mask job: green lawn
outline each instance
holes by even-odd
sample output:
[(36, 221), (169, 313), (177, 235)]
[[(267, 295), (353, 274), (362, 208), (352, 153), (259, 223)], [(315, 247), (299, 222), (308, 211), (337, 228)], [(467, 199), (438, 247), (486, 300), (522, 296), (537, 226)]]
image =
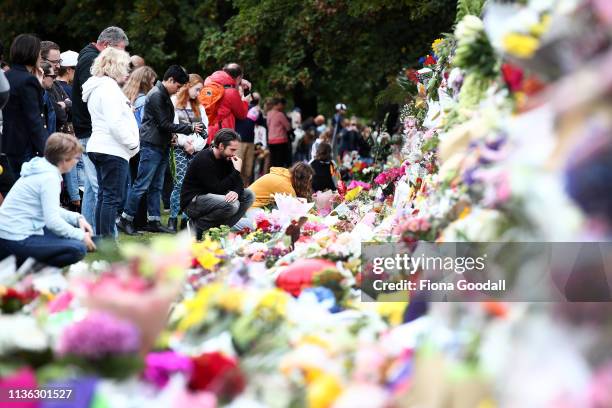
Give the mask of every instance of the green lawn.
[[(114, 242), (110, 241), (108, 242), (104, 242), (99, 246), (98, 251), (92, 253), (88, 253), (84, 260), (85, 262), (90, 263), (97, 260), (107, 260), (111, 261), (120, 259), (117, 251), (117, 247)], [(134, 236), (130, 236), (120, 232), (119, 233), (118, 245), (134, 242), (147, 244), (153, 237), (161, 234), (144, 232), (142, 235)], [(162, 224), (166, 227), (169, 216), (165, 211), (162, 214)]]

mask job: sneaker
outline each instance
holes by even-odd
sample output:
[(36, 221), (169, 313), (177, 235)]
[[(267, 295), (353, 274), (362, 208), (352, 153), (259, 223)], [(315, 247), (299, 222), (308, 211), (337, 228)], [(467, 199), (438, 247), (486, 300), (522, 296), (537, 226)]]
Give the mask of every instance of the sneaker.
[(135, 228), (132, 222), (123, 217), (119, 217), (119, 218), (116, 222), (116, 224), (119, 230), (123, 231), (125, 234), (130, 235), (141, 235)]
[(176, 231), (163, 226), (159, 220), (154, 220), (156, 221), (148, 221), (147, 225), (143, 228), (145, 231), (157, 233), (175, 233)]

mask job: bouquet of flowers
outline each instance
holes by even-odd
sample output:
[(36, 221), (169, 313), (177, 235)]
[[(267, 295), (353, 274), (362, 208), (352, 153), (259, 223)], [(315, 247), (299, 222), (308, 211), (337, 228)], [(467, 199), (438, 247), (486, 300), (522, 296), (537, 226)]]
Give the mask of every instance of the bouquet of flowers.
[(140, 371), (143, 366), (142, 359), (138, 352), (141, 348), (141, 337), (138, 328), (128, 321), (116, 317), (106, 312), (92, 311), (81, 320), (76, 321), (66, 328), (60, 336), (56, 348), (56, 352), (61, 362), (76, 365), (87, 371), (92, 371), (103, 376), (121, 379)]

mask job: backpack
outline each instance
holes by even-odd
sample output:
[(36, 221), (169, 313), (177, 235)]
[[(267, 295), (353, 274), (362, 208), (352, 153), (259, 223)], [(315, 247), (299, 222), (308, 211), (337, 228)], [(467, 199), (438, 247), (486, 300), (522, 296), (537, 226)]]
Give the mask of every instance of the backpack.
[(225, 88), (230, 88), (230, 86), (224, 86), (214, 82), (211, 82), (203, 87), (198, 96), (198, 101), (204, 106), (208, 119), (208, 123), (217, 123), (217, 118), (218, 106), (224, 94)]

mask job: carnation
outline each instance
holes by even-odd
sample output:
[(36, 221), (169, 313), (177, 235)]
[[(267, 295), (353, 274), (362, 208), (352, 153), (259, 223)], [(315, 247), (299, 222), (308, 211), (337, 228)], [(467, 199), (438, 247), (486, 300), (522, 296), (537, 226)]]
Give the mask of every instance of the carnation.
[(84, 319), (74, 323), (63, 332), (59, 340), (57, 351), (59, 355), (70, 355), (93, 359), (100, 359), (111, 354), (124, 354), (138, 352), (140, 345), (140, 334), (137, 328), (131, 323), (104, 312), (92, 311)]

